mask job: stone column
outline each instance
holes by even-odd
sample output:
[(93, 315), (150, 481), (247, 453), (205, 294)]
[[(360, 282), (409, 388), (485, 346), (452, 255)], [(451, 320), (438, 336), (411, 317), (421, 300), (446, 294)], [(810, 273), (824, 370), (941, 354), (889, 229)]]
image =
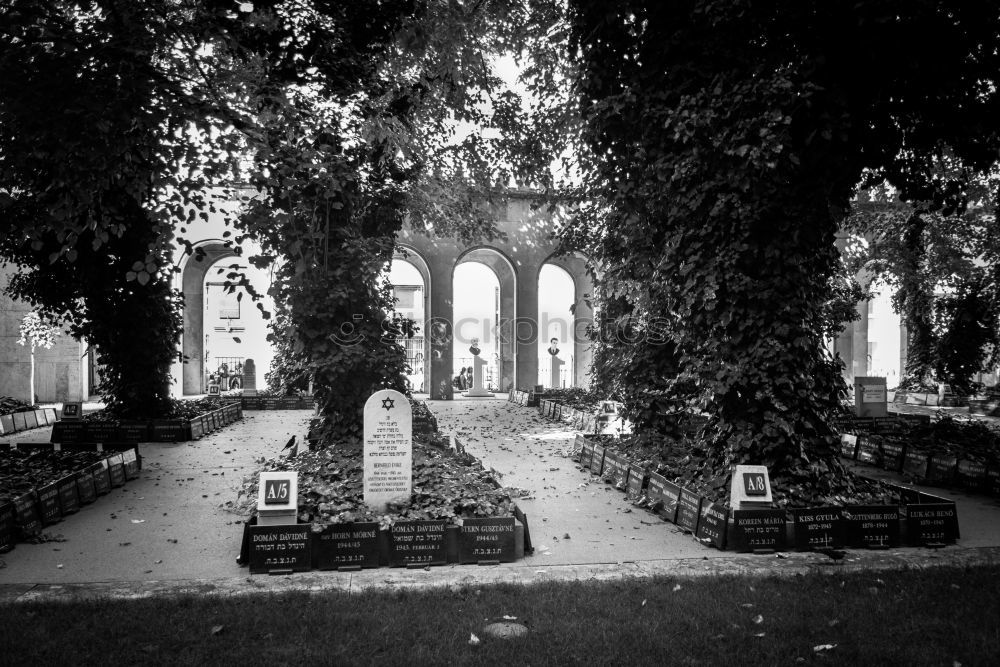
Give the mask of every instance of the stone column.
[(540, 262), (526, 262), (518, 262), (517, 301), (516, 305), (517, 315), (514, 330), (517, 357), (516, 370), (515, 389), (531, 389), (537, 383), (538, 373), (538, 346), (537, 342), (538, 332), (538, 275), (540, 268)]
[(455, 261), (455, 254), (443, 252), (432, 257), (428, 261), (432, 284), (429, 310), (427, 314), (427, 326), (425, 335), (428, 337), (430, 353), (430, 385), (427, 389), (432, 400), (449, 400), (453, 399), (452, 372), (454, 346), (453, 329), (454, 314), (453, 309), (453, 272)]

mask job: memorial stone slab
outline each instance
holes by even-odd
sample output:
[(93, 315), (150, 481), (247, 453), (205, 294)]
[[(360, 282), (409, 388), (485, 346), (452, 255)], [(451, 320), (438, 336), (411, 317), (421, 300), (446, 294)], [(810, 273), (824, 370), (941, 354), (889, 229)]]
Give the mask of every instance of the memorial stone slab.
[(79, 497), (75, 473), (62, 478), (58, 481), (60, 509), (63, 515), (73, 514), (79, 510)]
[(92, 503), (97, 498), (96, 488), (93, 475), (89, 466), (87, 468), (77, 473), (77, 490), (79, 502), (82, 505)]
[(125, 475), (126, 479), (134, 479), (138, 477), (140, 469), (139, 459), (135, 448), (130, 448), (121, 452)]
[(151, 440), (158, 442), (179, 442), (189, 439), (189, 427), (186, 423), (179, 420), (156, 420), (150, 424)]
[(36, 420), (38, 426), (45, 426), (49, 424), (46, 413), (44, 409), (39, 409), (34, 411)]
[(13, 415), (9, 414), (0, 415), (0, 431), (5, 434), (13, 433), (16, 431), (13, 419)]
[(13, 501), (19, 533), (26, 537), (35, 535), (41, 532), (43, 527), (37, 499), (37, 495), (35, 491), (31, 491), (16, 497)]
[(853, 434), (841, 434), (841, 456), (846, 458), (855, 459), (857, 454), (858, 437)]
[(326, 526), (322, 532), (313, 534), (313, 560), (316, 568), (322, 570), (371, 568), (379, 567), (379, 524), (375, 522), (355, 522)]
[(13, 413), (14, 431), (24, 431), (27, 427), (27, 423), (25, 413), (21, 412)]
[(380, 390), (371, 395), (365, 403), (364, 412), (364, 478), (363, 483), (364, 503), (379, 511), (384, 511), (388, 503), (410, 501), (412, 489), (412, 413), (409, 401), (403, 394), (393, 390)]
[(787, 548), (786, 525), (786, 512), (782, 509), (760, 509), (756, 510), (732, 510), (733, 531), (731, 541), (727, 544), (730, 549), (741, 552), (756, 551), (782, 551)]
[(986, 487), (989, 493), (996, 497), (1000, 497), (1000, 466), (996, 465), (987, 466), (986, 481)]
[(908, 447), (903, 461), (902, 474), (907, 477), (917, 480), (926, 480), (929, 463), (929, 456), (922, 452), (912, 450)]
[(258, 525), (250, 526), (250, 542), (249, 565), (251, 574), (284, 573), (310, 570), (312, 557), (310, 535), (310, 524), (291, 524), (285, 525), (262, 526)]
[(953, 543), (960, 538), (956, 505), (952, 502), (913, 504), (905, 506), (908, 542), (912, 545), (919, 546), (947, 544)]
[(857, 460), (860, 462), (871, 465), (876, 466), (881, 464), (879, 443), (871, 437), (866, 435), (858, 437)]
[(958, 460), (956, 456), (944, 454), (935, 454), (930, 459), (927, 474), (927, 483), (942, 486), (951, 486), (956, 480)]
[(845, 530), (842, 509), (838, 507), (817, 507), (819, 508), (795, 509), (791, 510), (793, 522), (793, 532), (794, 546), (800, 550), (827, 549), (839, 548), (845, 544)]
[(53, 482), (38, 489), (38, 503), (42, 524), (46, 526), (51, 525), (61, 520), (62, 516), (59, 499), (59, 486), (58, 482)]
[(397, 521), (390, 529), (389, 560), (391, 567), (410, 567), (430, 565), (442, 565), (447, 562), (446, 543), (446, 522), (442, 520), (417, 520), (413, 521)]
[(594, 442), (585, 439), (581, 447), (579, 463), (585, 470), (589, 470), (591, 460), (593, 456)]
[(118, 441), (128, 443), (132, 443), (145, 442), (150, 440), (150, 426), (149, 422), (130, 421), (119, 423), (118, 434)]
[(459, 558), (461, 563), (488, 562), (512, 562), (516, 559), (515, 546), (515, 517), (464, 518), (460, 527), (459, 538)]
[(105, 443), (114, 442), (119, 440), (119, 428), (116, 424), (109, 422), (87, 422), (87, 439), (92, 442), (97, 443)]
[(646, 486), (648, 479), (646, 468), (640, 464), (635, 462), (630, 462), (628, 466), (628, 472), (626, 488), (626, 495), (627, 499), (633, 502), (637, 501), (643, 496), (646, 491)]
[(732, 474), (730, 488), (730, 501), (733, 509), (767, 509), (771, 507), (773, 500), (767, 467), (759, 465), (741, 465), (735, 466)]
[(704, 500), (701, 505), (700, 514), (695, 535), (696, 539), (704, 544), (721, 550), (725, 548), (727, 532), (727, 523), (729, 511), (722, 503), (714, 503)]
[(11, 501), (0, 506), (0, 553), (8, 551), (14, 546), (16, 539), (16, 513), (14, 504)]
[(900, 472), (903, 466), (906, 448), (904, 443), (897, 441), (884, 440), (881, 444), (881, 460), (882, 466), (885, 470), (895, 472)]
[(669, 481), (658, 473), (650, 473), (647, 488), (647, 495), (653, 508), (664, 520), (675, 523), (677, 515), (681, 490), (679, 486)]
[(685, 488), (681, 488), (679, 499), (677, 512), (676, 525), (682, 530), (686, 532), (696, 533), (700, 516), (701, 506), (704, 500), (701, 496), (690, 490)]
[(90, 466), (92, 477), (94, 484), (96, 495), (104, 495), (108, 493), (111, 487), (110, 478), (108, 470), (108, 462), (107, 459), (97, 462)]
[(845, 523), (847, 545), (851, 547), (860, 547), (876, 549), (881, 549), (897, 547), (900, 543), (900, 520), (899, 507), (894, 505), (867, 505), (865, 506), (847, 506), (843, 508), (842, 513)]
[(605, 456), (602, 474), (604, 481), (614, 486), (619, 490), (624, 490), (628, 476), (628, 462), (623, 455), (610, 450), (605, 452)]
[(592, 474), (599, 475), (602, 473), (606, 448), (599, 443), (594, 443), (592, 457), (590, 461), (589, 469)]
[(123, 486), (126, 480), (124, 465), (121, 454), (117, 453), (107, 458), (110, 483), (113, 488)]
[(964, 488), (973, 491), (979, 491), (986, 490), (987, 482), (987, 467), (984, 463), (967, 459), (963, 459), (958, 462), (957, 469), (957, 476), (959, 484)]
[(38, 427), (37, 417), (36, 416), (35, 411), (26, 411), (28, 412), (19, 413), (24, 416), (26, 429), (32, 429)]

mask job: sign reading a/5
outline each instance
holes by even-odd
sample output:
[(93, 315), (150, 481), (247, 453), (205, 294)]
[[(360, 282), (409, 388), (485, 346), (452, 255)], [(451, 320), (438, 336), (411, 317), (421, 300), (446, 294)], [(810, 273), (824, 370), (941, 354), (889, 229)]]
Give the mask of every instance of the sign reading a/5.
[(264, 499), (265, 505), (280, 504), (288, 504), (290, 496), (290, 480), (284, 479), (280, 480), (265, 480)]

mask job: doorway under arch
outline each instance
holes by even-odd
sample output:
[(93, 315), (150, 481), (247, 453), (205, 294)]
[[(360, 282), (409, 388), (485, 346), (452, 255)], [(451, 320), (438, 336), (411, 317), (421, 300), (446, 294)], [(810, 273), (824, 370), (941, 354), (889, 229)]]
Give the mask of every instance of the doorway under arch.
[(417, 393), (426, 393), (430, 385), (430, 374), (428, 341), (425, 335), (429, 294), (428, 286), (429, 276), (425, 265), (421, 271), (420, 259), (411, 253), (396, 253), (393, 258), (386, 276), (395, 297), (395, 312), (403, 317), (414, 321), (419, 328), (414, 337), (400, 341), (405, 350), (406, 360), (411, 371), (406, 378), (411, 390)]

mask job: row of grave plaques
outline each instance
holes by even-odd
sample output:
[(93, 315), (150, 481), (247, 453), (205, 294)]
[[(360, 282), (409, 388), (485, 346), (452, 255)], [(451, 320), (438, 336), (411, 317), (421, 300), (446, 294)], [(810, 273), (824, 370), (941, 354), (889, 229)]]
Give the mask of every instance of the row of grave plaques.
[(531, 392), (519, 390), (512, 390), (508, 394), (508, 401), (521, 406), (528, 406), (532, 401), (533, 396)]
[(18, 412), (8, 414), (0, 415), (0, 434), (8, 435), (13, 433), (50, 425), (57, 422), (56, 412), (54, 408), (40, 409)]
[[(112, 488), (123, 486), (126, 481), (137, 477), (142, 463), (136, 447), (109, 453), (103, 459), (54, 481), (16, 496), (11, 501), (0, 506), (0, 552), (9, 550), (19, 541), (23, 541), (41, 533), (43, 528), (56, 523), (79, 510), (81, 506), (94, 502), (99, 496), (107, 494)], [(51, 443), (17, 443), (6, 447), (22, 449), (28, 448), (53, 447)]]
[(177, 420), (121, 421), (58, 421), (53, 426), (51, 442), (64, 444), (79, 443), (128, 443), (151, 442), (180, 442), (199, 438), (243, 418), (242, 409), (238, 404), (230, 404), (191, 419)]
[(920, 449), (898, 440), (881, 438), (864, 433), (857, 434), (846, 433), (841, 435), (841, 456), (856, 461), (892, 472), (900, 473), (908, 479), (935, 486), (961, 488), (967, 491), (1000, 497), (1000, 464), (988, 465), (978, 460), (961, 458), (951, 453), (928, 454)]
[(716, 503), (653, 472), (587, 436), (578, 435), (574, 449), (583, 468), (626, 493), (627, 499), (636, 503), (643, 502), (653, 512), (708, 546), (741, 552), (826, 549), (844, 547), (879, 549), (897, 547), (904, 543), (913, 546), (936, 546), (953, 543), (960, 537), (956, 505), (952, 501), (902, 486), (895, 487), (901, 499), (900, 505), (858, 506), (836, 506), (801, 509), (732, 509), (721, 503)]
[(310, 396), (286, 396), (282, 397), (272, 396), (245, 396), (229, 396), (221, 397), (222, 402), (238, 405), (244, 410), (291, 410), (314, 409), (314, 398)]
[(323, 570), (353, 570), (384, 566), (413, 568), (457, 563), (490, 564), (514, 561), (524, 556), (524, 524), (514, 516), (481, 518), (463, 518), (458, 526), (443, 520), (396, 521), (388, 530), (380, 529), (378, 522), (360, 522), (331, 525), (316, 533), (309, 524), (272, 525), (247, 525), (243, 554), (252, 574), (279, 574), (316, 569)]
[(612, 401), (604, 401), (597, 411), (589, 411), (579, 410), (555, 400), (543, 398), (539, 400), (538, 409), (541, 416), (551, 420), (567, 422), (577, 429), (587, 434), (595, 434), (614, 433), (617, 427), (621, 427), (621, 421), (618, 415), (617, 404)]

